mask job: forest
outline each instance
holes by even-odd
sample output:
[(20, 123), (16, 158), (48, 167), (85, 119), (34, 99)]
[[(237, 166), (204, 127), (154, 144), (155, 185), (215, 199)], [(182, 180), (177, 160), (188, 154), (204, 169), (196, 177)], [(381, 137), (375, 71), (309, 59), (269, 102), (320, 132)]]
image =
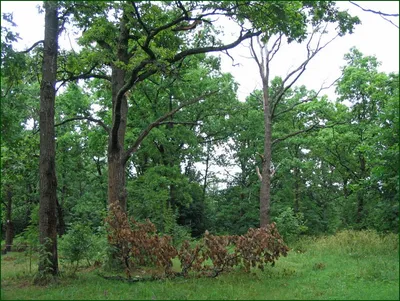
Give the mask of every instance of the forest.
[[(165, 278), (172, 275), (188, 277), (194, 272), (214, 278), (238, 266), (249, 272), (253, 266), (269, 271), (268, 263), (277, 264), (289, 253), (298, 252), (298, 257), (320, 237), (327, 246), (330, 239), (353, 242), (369, 235), (378, 241), (391, 237), (398, 252), (399, 206), (399, 73), (379, 72), (379, 57), (365, 55), (355, 47), (348, 49), (340, 78), (315, 90), (297, 84), (311, 62), (337, 39), (351, 34), (360, 23), (359, 18), (341, 10), (332, 1), (46, 1), (38, 8), (45, 21), (44, 38), (22, 52), (14, 49), (20, 38), (11, 13), (3, 13), (1, 31), (1, 192), (2, 265), (5, 254), (24, 254), (37, 283), (60, 275), (65, 264), (76, 273), (82, 265), (106, 270), (132, 281), (136, 267), (162, 267)], [(253, 62), (256, 66), (263, 88), (254, 90), (242, 102), (238, 96), (239, 82), (229, 73), (222, 71), (219, 53), (226, 53), (244, 42), (248, 43)], [(283, 43), (304, 45), (305, 56), (283, 77), (273, 76), (272, 63)], [(69, 49), (60, 47), (59, 39), (66, 32), (77, 37)], [(236, 31), (234, 36), (226, 38), (220, 24), (227, 21)], [(330, 87), (335, 87), (336, 100), (323, 93)], [(313, 272), (325, 269), (326, 263), (315, 262)], [(390, 275), (398, 283), (398, 253), (396, 267)], [(182, 268), (172, 273), (178, 257)], [(377, 248), (392, 246), (392, 242), (376, 244)]]

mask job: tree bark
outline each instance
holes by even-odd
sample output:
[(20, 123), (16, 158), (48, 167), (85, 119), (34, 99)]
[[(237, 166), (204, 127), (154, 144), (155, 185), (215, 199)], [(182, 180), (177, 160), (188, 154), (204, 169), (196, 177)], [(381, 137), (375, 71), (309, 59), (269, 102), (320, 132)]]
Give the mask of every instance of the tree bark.
[(56, 217), (57, 199), (56, 191), (57, 185), (55, 159), (55, 130), (54, 125), (55, 103), (55, 89), (57, 65), (58, 39), (58, 6), (57, 2), (44, 2), (45, 14), (45, 34), (42, 73), (42, 80), (40, 90), (40, 162), (39, 166), (40, 180), (39, 230), (40, 234), (39, 236), (40, 244), (44, 246), (43, 250), (46, 254), (41, 254), (49, 260), (40, 260), (39, 265), (39, 272), (47, 274), (50, 273), (54, 275), (58, 274), (57, 233), (57, 215)]
[(270, 108), (269, 93), (268, 77), (263, 75), (263, 100), (264, 122), (264, 130), (265, 134), (264, 147), (264, 154), (262, 162), (262, 176), (260, 190), (260, 227), (266, 227), (270, 222), (270, 207), (271, 197), (270, 193), (271, 175), (270, 169), (271, 167), (271, 155), (272, 133), (272, 125)]
[[(115, 65), (112, 66), (112, 74), (111, 78), (112, 88), (112, 95), (113, 113), (112, 128), (110, 132), (108, 150), (108, 167), (109, 171), (108, 178), (108, 201), (110, 204), (118, 201), (123, 211), (126, 211), (127, 207), (126, 198), (127, 198), (125, 173), (124, 144), (127, 121), (127, 114), (128, 108), (126, 95), (118, 96), (121, 89), (125, 84), (126, 71)], [(128, 64), (129, 60), (128, 49), (128, 43), (129, 31), (126, 26), (126, 18), (125, 14), (122, 18), (120, 25), (120, 33), (118, 41), (117, 56), (119, 61)]]
[[(356, 223), (360, 226), (358, 227), (362, 228), (362, 222), (364, 214), (364, 193), (363, 188), (359, 188), (357, 192), (357, 206)], [(364, 180), (367, 176), (366, 167), (366, 162), (365, 158), (363, 154), (359, 154), (360, 164), (360, 178)]]
[(61, 237), (65, 234), (66, 230), (66, 227), (64, 219), (64, 210), (62, 206), (58, 201), (58, 199), (56, 200), (57, 210), (57, 221), (58, 219), (57, 228), (57, 232), (60, 238)]

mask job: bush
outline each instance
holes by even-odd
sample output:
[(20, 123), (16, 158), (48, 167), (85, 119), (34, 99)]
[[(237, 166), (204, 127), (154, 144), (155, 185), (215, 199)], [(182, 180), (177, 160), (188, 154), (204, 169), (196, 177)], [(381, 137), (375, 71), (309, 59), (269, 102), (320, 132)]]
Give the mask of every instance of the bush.
[(75, 271), (77, 270), (80, 261), (85, 260), (90, 265), (90, 260), (101, 262), (104, 258), (105, 254), (104, 250), (106, 245), (105, 235), (101, 233), (97, 234), (92, 233), (95, 232), (87, 225), (79, 223), (73, 226), (68, 232), (67, 234), (63, 235), (61, 239), (59, 239), (59, 247), (62, 258), (70, 262), (71, 266), (75, 263)]
[(286, 241), (292, 241), (298, 238), (300, 235), (305, 233), (309, 228), (305, 225), (304, 216), (301, 212), (295, 213), (291, 207), (287, 207), (274, 219), (276, 223), (280, 233), (285, 240)]
[[(119, 258), (125, 265), (127, 277), (131, 279), (131, 266), (138, 265), (156, 265), (163, 268), (165, 276), (187, 276), (190, 271), (213, 277), (237, 265), (243, 265), (246, 271), (250, 271), (251, 267), (257, 267), (263, 270), (265, 265), (269, 263), (273, 264), (281, 255), (286, 256), (289, 250), (278, 233), (275, 223), (271, 223), (268, 227), (259, 229), (249, 229), (245, 235), (219, 236), (211, 235), (207, 230), (203, 238), (193, 248), (187, 240), (183, 242), (179, 252), (173, 247), (171, 236), (160, 236), (156, 234), (156, 227), (149, 220), (145, 223), (139, 223), (133, 219), (128, 220), (127, 216), (117, 204), (111, 204), (107, 221), (109, 228), (109, 243), (116, 247)], [(172, 272), (172, 260), (176, 255), (180, 259), (182, 271), (178, 273)], [(206, 264), (211, 261), (212, 265)]]

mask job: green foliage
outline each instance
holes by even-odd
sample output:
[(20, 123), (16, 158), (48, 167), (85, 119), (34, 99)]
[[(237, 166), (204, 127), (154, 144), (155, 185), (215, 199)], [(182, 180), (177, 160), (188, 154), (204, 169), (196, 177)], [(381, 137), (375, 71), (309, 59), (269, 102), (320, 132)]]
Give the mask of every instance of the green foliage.
[(280, 212), (274, 219), (281, 234), (285, 241), (291, 241), (295, 239), (298, 239), (300, 235), (306, 233), (308, 229), (306, 225), (306, 221), (304, 220), (304, 216), (302, 212), (295, 213), (292, 207), (288, 207)]
[(379, 256), (384, 256), (398, 251), (399, 247), (399, 239), (398, 235), (392, 233), (390, 234), (380, 234), (375, 230), (365, 230), (361, 231), (349, 230), (344, 230), (337, 233), (333, 236), (327, 236), (318, 239), (318, 248), (326, 250), (334, 250), (339, 253), (358, 257), (374, 255)]
[(103, 262), (105, 255), (104, 250), (107, 244), (104, 230), (95, 234), (92, 227), (86, 224), (76, 223), (68, 230), (67, 234), (63, 235), (58, 241), (60, 253), (60, 258), (67, 260), (71, 266), (75, 263), (75, 273), (81, 260), (86, 260), (89, 265), (91, 261)]
[(35, 274), (33, 278), (33, 282), (35, 285), (39, 285), (43, 286), (53, 282), (56, 280), (53, 271), (52, 267), (52, 263), (50, 259), (51, 258), (53, 254), (51, 254), (53, 253), (48, 251), (48, 244), (51, 244), (51, 240), (50, 238), (46, 238), (44, 243), (43, 244), (39, 244), (38, 249), (39, 258), (38, 259), (38, 265), (43, 267), (40, 269)]

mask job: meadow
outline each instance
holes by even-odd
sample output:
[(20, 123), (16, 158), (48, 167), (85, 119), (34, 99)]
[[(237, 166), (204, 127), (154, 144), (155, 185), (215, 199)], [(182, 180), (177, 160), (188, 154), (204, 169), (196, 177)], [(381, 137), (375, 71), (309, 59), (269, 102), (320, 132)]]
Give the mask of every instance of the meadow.
[(249, 274), (238, 268), (214, 278), (180, 278), (129, 283), (117, 280), (105, 279), (99, 275), (105, 272), (99, 267), (81, 265), (76, 273), (67, 265), (61, 265), (62, 274), (57, 281), (44, 286), (33, 285), (32, 279), (37, 266), (29, 261), (29, 255), (24, 252), (12, 252), (1, 256), (1, 299), (6, 300), (116, 300), (160, 300), (240, 300), (244, 299), (273, 300), (399, 300), (399, 244), (398, 235), (394, 234), (380, 235), (373, 231), (349, 231), (345, 230), (334, 235), (315, 238), (304, 237), (288, 245), (291, 249), (287, 257), (281, 257), (273, 267), (269, 266), (264, 271), (254, 270)]

